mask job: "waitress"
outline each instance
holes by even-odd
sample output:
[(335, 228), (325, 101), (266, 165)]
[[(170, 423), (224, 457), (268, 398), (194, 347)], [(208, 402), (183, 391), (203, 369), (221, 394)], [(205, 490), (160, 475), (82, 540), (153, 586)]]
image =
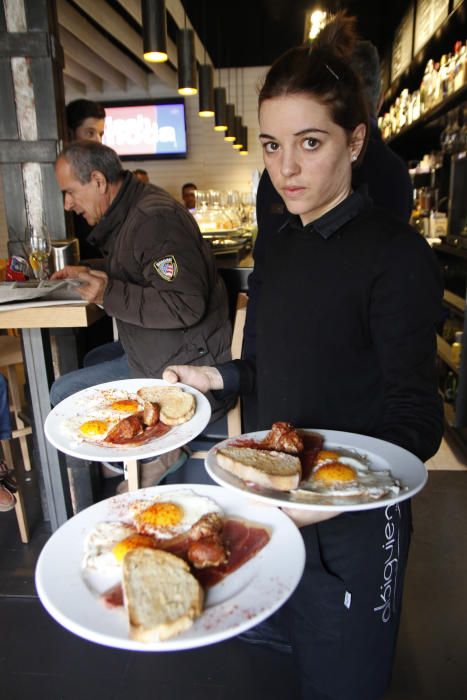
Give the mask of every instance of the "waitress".
[[(425, 240), (408, 226), (375, 207), (363, 192), (351, 190), (352, 167), (362, 158), (368, 134), (368, 114), (360, 80), (349, 66), (355, 39), (354, 20), (339, 14), (320, 34), (311, 47), (294, 48), (278, 59), (268, 72), (259, 96), (260, 137), (267, 172), (290, 213), (287, 222), (270, 238), (261, 268), (255, 270), (257, 295), (248, 302), (257, 306), (256, 343), (245, 359), (216, 367), (171, 366), (163, 375), (169, 381), (180, 380), (201, 390), (257, 394), (259, 429), (268, 429), (274, 421), (290, 421), (297, 426), (348, 431), (388, 440), (426, 460), (436, 452), (444, 429), (435, 369), (436, 327), (441, 311), (442, 290), (437, 262)], [(335, 515), (303, 511), (287, 511), (302, 529), (307, 553), (305, 572), (296, 591), (280, 612), (300, 673), (302, 697), (311, 700), (375, 700), (382, 697), (390, 680), (401, 607), (402, 589), (411, 532), (410, 505), (407, 501), (385, 508)]]

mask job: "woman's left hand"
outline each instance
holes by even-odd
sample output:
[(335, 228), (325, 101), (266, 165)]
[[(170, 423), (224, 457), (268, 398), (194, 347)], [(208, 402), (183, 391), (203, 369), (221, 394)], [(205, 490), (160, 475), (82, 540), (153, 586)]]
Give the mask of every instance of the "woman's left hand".
[(341, 514), (341, 512), (318, 511), (312, 511), (301, 509), (287, 508), (281, 507), (281, 509), (299, 528), (318, 523), (335, 517)]

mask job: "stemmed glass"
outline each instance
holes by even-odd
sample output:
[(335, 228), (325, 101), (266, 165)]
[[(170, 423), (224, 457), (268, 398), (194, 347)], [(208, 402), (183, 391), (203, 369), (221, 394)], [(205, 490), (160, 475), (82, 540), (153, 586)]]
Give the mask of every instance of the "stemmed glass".
[(26, 246), (29, 257), (29, 263), (36, 279), (40, 280), (46, 280), (49, 276), (49, 269), (48, 264), (51, 251), (51, 242), (47, 226), (43, 225), (39, 227), (33, 227), (28, 230), (26, 242)]

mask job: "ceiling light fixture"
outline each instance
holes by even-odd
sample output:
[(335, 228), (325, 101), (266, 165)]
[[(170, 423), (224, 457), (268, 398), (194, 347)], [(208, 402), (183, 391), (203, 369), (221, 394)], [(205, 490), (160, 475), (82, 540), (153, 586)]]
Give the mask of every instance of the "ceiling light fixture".
[(167, 28), (165, 0), (142, 0), (142, 19), (143, 41), (143, 55), (145, 61), (152, 62), (164, 62), (168, 60), (167, 47)]
[(325, 11), (319, 10), (315, 10), (309, 14), (307, 20), (306, 35), (306, 39), (311, 41), (316, 38), (319, 33), (324, 27), (331, 19), (331, 14)]
[(235, 136), (235, 107), (232, 103), (227, 103), (226, 108), (226, 117), (227, 129), (224, 136), (224, 140), (228, 142), (234, 142), (236, 137)]
[(243, 147), (242, 140), (242, 117), (235, 114), (234, 122), (235, 120), (235, 143), (233, 143), (233, 149), (239, 150)]
[(199, 117), (212, 117), (215, 115), (214, 104), (213, 75), (213, 70), (211, 65), (207, 64), (203, 64), (198, 67), (199, 89)]
[[(196, 60), (195, 55), (194, 34), (193, 30), (185, 27), (184, 29), (179, 29), (177, 35), (178, 78), (178, 93), (182, 95), (188, 96), (197, 94)], [(186, 22), (186, 13), (185, 15), (185, 24)]]
[(227, 131), (228, 125), (227, 126), (226, 103), (226, 92), (225, 88), (220, 86), (214, 89), (214, 99), (215, 117), (215, 121), (214, 130), (223, 132)]
[(242, 127), (242, 145), (243, 143), (241, 150), (239, 151), (240, 155), (248, 155), (248, 127), (244, 125)]

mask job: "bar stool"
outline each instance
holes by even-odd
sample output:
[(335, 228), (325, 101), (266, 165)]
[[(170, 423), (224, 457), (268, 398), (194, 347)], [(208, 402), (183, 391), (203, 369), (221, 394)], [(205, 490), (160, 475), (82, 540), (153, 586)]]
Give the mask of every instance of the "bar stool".
[[(20, 338), (12, 336), (0, 336), (0, 366), (6, 368), (10, 394), (11, 408), (14, 418), (14, 427), (12, 431), (12, 439), (19, 439), (22, 457), (25, 470), (30, 471), (31, 465), (27, 440), (27, 435), (32, 434), (32, 428), (28, 419), (22, 411), (20, 388), (17, 370), (17, 365), (23, 365), (23, 357)], [(2, 446), (6, 461), (12, 464), (12, 458), (11, 447), (8, 440), (2, 440)]]
[[(17, 366), (23, 364), (23, 357), (20, 338), (13, 336), (0, 336), (0, 366), (6, 369), (9, 387), (10, 407), (14, 422), (11, 439), (19, 439), (22, 457), (25, 470), (30, 472), (31, 464), (27, 440), (27, 435), (32, 434), (32, 428), (27, 417), (22, 413), (20, 386), (17, 370)], [(28, 526), (25, 509), (20, 486), (15, 494), (16, 501), (15, 510), (22, 542), (26, 544), (29, 540)], [(13, 460), (10, 439), (1, 440), (4, 458), (9, 466), (13, 466)]]

